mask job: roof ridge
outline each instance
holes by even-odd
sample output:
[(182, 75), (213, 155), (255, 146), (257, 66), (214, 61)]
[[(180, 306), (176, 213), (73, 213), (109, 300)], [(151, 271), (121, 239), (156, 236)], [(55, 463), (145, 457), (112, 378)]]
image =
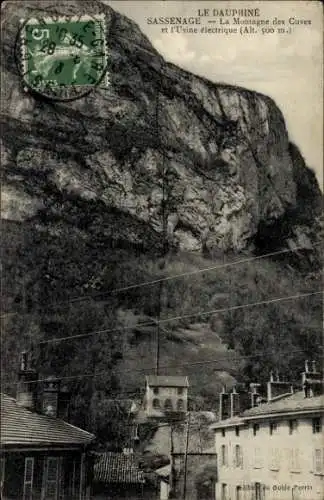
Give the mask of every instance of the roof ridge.
[(53, 417), (55, 418), (55, 420), (61, 421), (64, 425), (69, 426), (77, 430), (82, 432), (83, 433), (87, 434), (93, 438), (95, 438), (95, 435), (92, 433), (70, 423), (65, 421), (65, 420)]

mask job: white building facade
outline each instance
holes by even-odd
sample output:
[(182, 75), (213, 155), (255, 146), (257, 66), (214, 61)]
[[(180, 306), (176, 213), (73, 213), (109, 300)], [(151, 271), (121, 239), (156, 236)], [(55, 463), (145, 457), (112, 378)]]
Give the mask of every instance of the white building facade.
[[(313, 371), (311, 373), (306, 371), (307, 377), (303, 376), (303, 380), (309, 380), (309, 388), (295, 393), (285, 393), (271, 397), (271, 389), (285, 385), (278, 380), (269, 382), (268, 391), (269, 401), (242, 412), (237, 416), (233, 415), (233, 403), (230, 417), (211, 425), (215, 432), (215, 442), (218, 459), (218, 480), (216, 484), (216, 500), (324, 500), (324, 445), (323, 426), (324, 398), (320, 391), (320, 385), (317, 372)], [(317, 387), (313, 392), (312, 387)]]

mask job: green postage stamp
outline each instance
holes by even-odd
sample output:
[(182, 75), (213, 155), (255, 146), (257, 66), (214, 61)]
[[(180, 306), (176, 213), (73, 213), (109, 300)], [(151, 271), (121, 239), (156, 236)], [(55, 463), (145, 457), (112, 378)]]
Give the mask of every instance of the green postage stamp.
[(84, 16), (50, 18), (30, 19), (23, 24), (21, 31), (21, 50), (23, 77), (27, 86), (37, 91), (44, 92), (61, 90), (71, 87), (82, 89), (94, 87), (105, 78), (107, 82), (107, 56), (106, 27), (104, 15)]

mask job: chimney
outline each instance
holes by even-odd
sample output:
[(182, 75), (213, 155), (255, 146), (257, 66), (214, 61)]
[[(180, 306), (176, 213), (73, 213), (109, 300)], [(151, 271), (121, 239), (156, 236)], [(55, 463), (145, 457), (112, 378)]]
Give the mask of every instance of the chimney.
[(60, 381), (53, 377), (48, 377), (43, 383), (42, 399), (41, 408), (41, 412), (45, 415), (53, 417), (58, 417), (59, 398), (60, 386)]
[(229, 418), (231, 414), (230, 403), (230, 394), (226, 393), (226, 389), (223, 385), (222, 391), (219, 396), (219, 419), (222, 420)]
[(234, 386), (231, 393), (230, 394), (230, 416), (231, 418), (240, 414), (240, 395), (237, 391), (235, 386)]
[(68, 421), (69, 421), (70, 417), (70, 408), (71, 394), (67, 389), (65, 386), (58, 394), (58, 402), (57, 417), (63, 420)]
[(306, 379), (303, 384), (304, 396), (306, 398), (310, 397), (310, 385), (308, 381)]
[(262, 384), (256, 383), (250, 383), (250, 398), (251, 396), (250, 403), (250, 407), (252, 408), (259, 405), (258, 404), (262, 401), (260, 399), (261, 397), (259, 389), (261, 385)]
[(283, 397), (288, 395), (293, 394), (293, 385), (289, 382), (280, 380), (278, 371), (276, 371), (276, 380), (274, 380), (273, 373), (271, 370), (270, 375), (270, 379), (267, 384), (267, 401), (269, 402)]
[(36, 371), (31, 367), (31, 358), (30, 353), (25, 351), (20, 353), (20, 365), (18, 375), (18, 380), (16, 398), (17, 405), (26, 408), (30, 410), (35, 410), (36, 403), (37, 387), (37, 383), (38, 375)]
[(305, 398), (319, 395), (323, 394), (323, 380), (322, 373), (316, 369), (316, 361), (312, 361), (312, 366), (311, 371), (309, 366), (308, 361), (305, 361), (305, 370), (302, 374), (302, 384), (305, 394)]

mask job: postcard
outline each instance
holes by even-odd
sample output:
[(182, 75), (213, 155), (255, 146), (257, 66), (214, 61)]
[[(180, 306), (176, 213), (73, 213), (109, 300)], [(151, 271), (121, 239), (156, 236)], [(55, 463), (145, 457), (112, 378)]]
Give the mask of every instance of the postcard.
[(1, 112), (1, 237), (2, 264), (1, 347), (1, 500), (122, 500), (322, 500), (324, 496), (323, 293), (321, 276), (324, 227), (323, 211), (323, 13), (320, 1), (133, 0), (8, 0), (2, 3)]

